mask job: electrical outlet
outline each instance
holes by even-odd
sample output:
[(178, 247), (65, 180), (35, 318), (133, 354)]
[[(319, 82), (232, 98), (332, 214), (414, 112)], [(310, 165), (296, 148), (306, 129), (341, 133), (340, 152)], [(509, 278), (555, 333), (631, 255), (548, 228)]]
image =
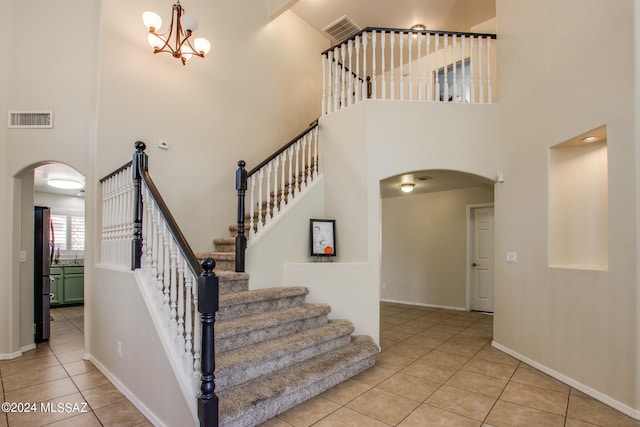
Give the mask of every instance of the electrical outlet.
[(22, 264), (23, 263), (27, 261), (27, 252), (24, 250), (20, 250), (19, 253), (19, 260)]
[(387, 289), (387, 284), (388, 283), (384, 282), (382, 284), (382, 289), (385, 290)]
[(122, 358), (123, 356), (122, 344), (119, 340), (117, 343), (117, 352), (119, 357)]
[(506, 262), (511, 263), (516, 263), (517, 261), (517, 252), (513, 251), (510, 251), (506, 253)]

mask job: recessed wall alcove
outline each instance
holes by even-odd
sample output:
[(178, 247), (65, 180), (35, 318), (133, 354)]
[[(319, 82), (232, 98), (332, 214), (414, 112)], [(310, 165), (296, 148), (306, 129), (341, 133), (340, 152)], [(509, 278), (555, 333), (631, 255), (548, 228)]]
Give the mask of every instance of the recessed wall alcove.
[(551, 267), (602, 270), (608, 270), (608, 157), (606, 125), (551, 147), (549, 155), (549, 262)]

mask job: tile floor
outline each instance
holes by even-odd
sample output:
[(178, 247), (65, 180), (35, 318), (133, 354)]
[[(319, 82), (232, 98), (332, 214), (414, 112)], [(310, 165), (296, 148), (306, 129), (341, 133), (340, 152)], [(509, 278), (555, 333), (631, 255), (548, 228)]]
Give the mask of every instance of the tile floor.
[[(261, 427), (318, 426), (421, 426), (495, 426), (640, 427), (640, 423), (491, 347), (493, 318), (487, 315), (381, 302), (381, 352), (374, 367), (265, 423)], [(143, 415), (89, 362), (83, 360), (83, 307), (53, 309), (52, 339), (17, 359), (0, 362), (0, 402), (29, 402), (74, 403), (88, 412), (54, 413), (0, 414), (0, 427), (31, 426), (149, 426)]]
[[(0, 427), (34, 426), (79, 427), (104, 426), (152, 426), (140, 412), (89, 362), (82, 359), (84, 351), (84, 319), (82, 306), (52, 309), (51, 314), (54, 319), (51, 323), (51, 338), (49, 342), (38, 344), (36, 349), (28, 352), (16, 359), (0, 361), (0, 402), (36, 402), (36, 412), (25, 413), (8, 413), (0, 412)], [(60, 404), (63, 404), (58, 412), (42, 412), (46, 408), (58, 410)]]
[(400, 426), (404, 427), (443, 426), (556, 426), (579, 427), (601, 426), (614, 427), (632, 426), (640, 427), (640, 422), (610, 408), (572, 388), (491, 347), (493, 317), (487, 315), (381, 302), (381, 352), (377, 358), (376, 366), (265, 423), (261, 427), (317, 426)]

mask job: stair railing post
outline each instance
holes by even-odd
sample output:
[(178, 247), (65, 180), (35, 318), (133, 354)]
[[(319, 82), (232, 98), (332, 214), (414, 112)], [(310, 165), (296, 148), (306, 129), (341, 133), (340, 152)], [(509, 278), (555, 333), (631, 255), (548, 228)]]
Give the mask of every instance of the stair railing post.
[(235, 272), (245, 272), (245, 255), (247, 244), (247, 238), (245, 234), (245, 196), (247, 188), (247, 172), (245, 168), (246, 163), (242, 160), (238, 162), (238, 168), (236, 172), (236, 188), (238, 196), (237, 222), (238, 226), (237, 235), (235, 241)]
[(203, 272), (198, 279), (198, 311), (200, 312), (202, 329), (201, 364), (201, 392), (198, 397), (198, 417), (200, 427), (218, 427), (219, 405), (218, 398), (215, 393), (215, 356), (214, 333), (215, 314), (219, 307), (219, 280), (213, 272), (215, 263), (213, 259), (209, 258), (202, 262)]
[(142, 220), (144, 207), (142, 197), (142, 173), (147, 169), (147, 156), (144, 151), (146, 147), (145, 142), (137, 141), (135, 144), (136, 151), (133, 156), (132, 163), (133, 185), (134, 189), (133, 214), (133, 231), (131, 257), (131, 269), (134, 270), (141, 267), (142, 249), (143, 242), (142, 239)]

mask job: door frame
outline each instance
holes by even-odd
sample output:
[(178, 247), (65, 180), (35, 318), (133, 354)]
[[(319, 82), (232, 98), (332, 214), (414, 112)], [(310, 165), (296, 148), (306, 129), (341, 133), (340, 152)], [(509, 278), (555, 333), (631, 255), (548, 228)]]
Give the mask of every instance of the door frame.
[[(473, 220), (472, 213), (474, 209), (491, 207), (495, 209), (494, 202), (488, 203), (472, 204), (466, 205), (466, 267), (465, 271), (466, 275), (466, 311), (470, 311), (471, 303), (471, 269), (473, 250), (472, 244), (473, 240), (472, 236), (473, 226)], [(495, 247), (493, 256), (494, 260), (494, 272), (495, 270)], [(495, 235), (495, 221), (494, 223), (494, 237)], [(495, 279), (494, 281), (494, 290), (495, 288)]]

